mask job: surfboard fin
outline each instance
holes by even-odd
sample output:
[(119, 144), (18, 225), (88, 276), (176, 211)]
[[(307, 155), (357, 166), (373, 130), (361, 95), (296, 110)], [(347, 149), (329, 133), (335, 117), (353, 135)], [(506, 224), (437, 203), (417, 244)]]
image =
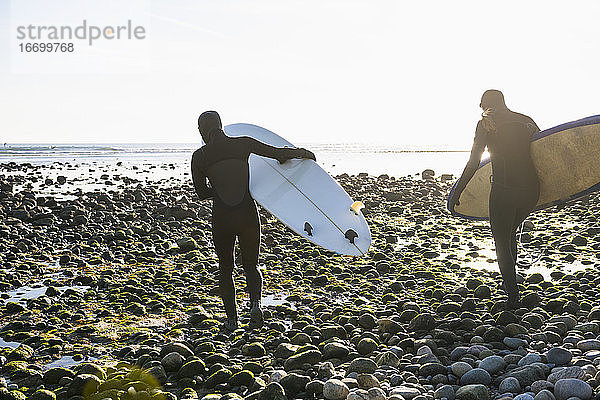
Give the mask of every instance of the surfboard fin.
[(351, 244), (354, 244), (354, 240), (358, 237), (358, 234), (352, 229), (348, 229), (345, 233), (345, 238), (349, 240)]
[(350, 210), (354, 212), (357, 216), (359, 214), (361, 210), (365, 207), (363, 203), (359, 201), (355, 201), (350, 207)]
[(307, 232), (308, 236), (312, 236), (312, 234), (313, 228), (309, 222), (305, 222), (304, 227), (304, 231)]

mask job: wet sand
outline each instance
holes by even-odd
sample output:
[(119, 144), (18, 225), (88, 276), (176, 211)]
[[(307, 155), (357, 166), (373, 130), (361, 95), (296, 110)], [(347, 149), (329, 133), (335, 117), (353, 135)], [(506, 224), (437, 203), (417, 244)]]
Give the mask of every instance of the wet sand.
[(167, 163), (137, 167), (125, 164), (108, 167), (81, 162), (48, 165), (0, 164), (0, 376), (0, 399), (107, 399), (230, 399), (317, 398), (338, 399), (542, 399), (595, 398), (600, 379), (600, 291), (599, 286), (600, 202), (596, 194), (567, 206), (536, 212), (528, 221), (522, 239), (524, 261), (542, 256), (534, 266), (520, 269), (523, 308), (506, 311), (488, 223), (459, 220), (445, 211), (445, 202), (452, 180), (342, 174), (336, 178), (354, 199), (363, 201), (374, 244), (366, 258), (343, 257), (314, 246), (262, 211), (261, 261), (264, 276), (266, 323), (261, 329), (250, 330), (243, 274), (240, 267), (235, 272), (242, 328), (232, 334), (219, 329), (224, 316), (217, 293), (217, 264), (211, 243), (209, 202), (198, 203), (186, 171)]

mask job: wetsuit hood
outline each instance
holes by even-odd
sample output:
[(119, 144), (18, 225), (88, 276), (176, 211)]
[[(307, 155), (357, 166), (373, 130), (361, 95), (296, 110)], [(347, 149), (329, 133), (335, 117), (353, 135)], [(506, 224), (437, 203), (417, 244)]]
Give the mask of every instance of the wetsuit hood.
[(219, 114), (215, 111), (205, 111), (199, 116), (198, 121), (198, 127), (201, 135), (205, 144), (210, 142), (218, 133), (222, 133), (222, 123)]
[(486, 90), (482, 96), (480, 104), (480, 107), (485, 110), (488, 109), (498, 110), (503, 109), (507, 109), (502, 91), (492, 89), (490, 90)]

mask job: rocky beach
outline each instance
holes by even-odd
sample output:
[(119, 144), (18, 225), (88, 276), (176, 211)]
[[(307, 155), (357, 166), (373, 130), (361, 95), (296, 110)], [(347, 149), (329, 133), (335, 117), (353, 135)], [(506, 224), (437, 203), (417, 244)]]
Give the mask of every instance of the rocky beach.
[(507, 310), (488, 222), (470, 222), (449, 215), (444, 202), (454, 179), (430, 173), (409, 177), (340, 174), (335, 178), (354, 199), (363, 201), (374, 243), (365, 258), (343, 257), (319, 248), (295, 234), (262, 210), (261, 262), (264, 278), (265, 325), (258, 329), (249, 329), (247, 298), (242, 268), (235, 269), (242, 328), (232, 333), (220, 329), (224, 316), (217, 286), (218, 268), (211, 241), (210, 202), (198, 202), (188, 175), (168, 162), (144, 169), (124, 165), (115, 170), (79, 163), (35, 164), (8, 162), (0, 163), (0, 400), (218, 399), (441, 400), (587, 400), (600, 398), (600, 198), (594, 194), (570, 204), (535, 212), (525, 224), (521, 237), (523, 260), (537, 262), (518, 269), (523, 307)]

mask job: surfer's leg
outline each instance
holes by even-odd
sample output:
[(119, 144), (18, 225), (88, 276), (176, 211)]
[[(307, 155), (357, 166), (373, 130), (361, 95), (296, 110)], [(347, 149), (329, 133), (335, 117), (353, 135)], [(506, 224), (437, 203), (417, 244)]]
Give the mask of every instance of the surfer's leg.
[(242, 228), (239, 232), (239, 243), (243, 267), (246, 276), (247, 284), (247, 289), (251, 301), (261, 299), (262, 283), (262, 276), (258, 268), (258, 261), (260, 242), (260, 225), (257, 212), (254, 204), (248, 211), (241, 222)]
[(519, 295), (516, 280), (515, 259), (513, 258), (514, 222), (516, 214), (516, 210), (514, 206), (507, 201), (502, 190), (494, 190), (494, 187), (490, 194), (490, 205), (489, 209), (491, 230), (494, 238), (496, 248), (497, 260), (504, 284), (504, 288), (508, 296), (509, 301), (509, 305), (514, 306), (518, 303)]
[(254, 204), (245, 219), (244, 229), (240, 232), (239, 241), (242, 257), (242, 261), (247, 283), (247, 289), (250, 297), (251, 307), (251, 323), (256, 324), (262, 324), (262, 312), (261, 308), (262, 286), (262, 275), (258, 268), (258, 259), (260, 244), (260, 224), (257, 211)]
[(528, 209), (516, 208), (515, 219), (513, 223), (511, 242), (512, 248), (511, 246), (513, 258), (516, 265), (518, 258), (518, 253), (517, 244), (516, 233), (519, 229), (520, 226), (525, 220), (531, 211)]
[(216, 252), (219, 262), (219, 285), (220, 293), (224, 306), (227, 318), (226, 328), (232, 330), (237, 329), (237, 312), (235, 296), (236, 293), (233, 279), (234, 259), (234, 252), (235, 234), (230, 230), (213, 226), (213, 238)]
[(515, 215), (515, 219), (513, 225), (513, 252), (515, 263), (517, 262), (517, 247), (516, 232), (520, 226), (534, 210), (538, 200), (539, 194), (539, 188), (536, 184), (525, 190), (521, 190), (521, 192), (516, 200), (518, 204)]
[(261, 300), (262, 284), (262, 276), (258, 268), (258, 251), (260, 242), (259, 238), (260, 233), (259, 229), (245, 229), (239, 237), (239, 242), (242, 255), (242, 262), (244, 271), (246, 276), (247, 288), (251, 301), (257, 300)]

